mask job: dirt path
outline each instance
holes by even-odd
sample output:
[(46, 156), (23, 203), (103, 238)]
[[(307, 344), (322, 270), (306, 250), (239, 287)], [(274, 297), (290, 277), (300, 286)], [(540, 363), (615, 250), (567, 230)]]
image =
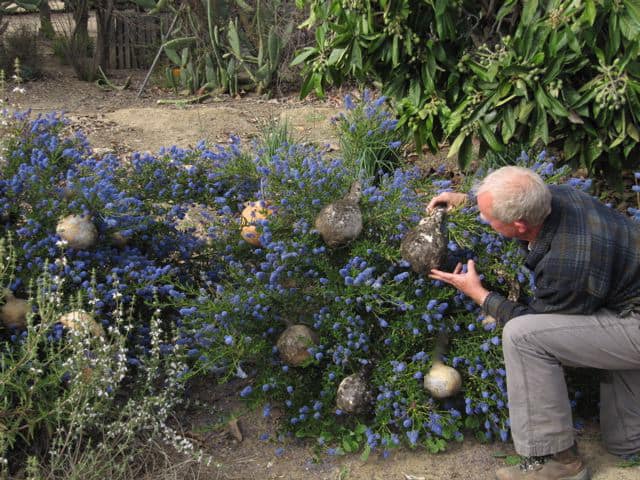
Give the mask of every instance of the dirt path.
[[(65, 111), (68, 117), (86, 132), (93, 146), (97, 148), (109, 148), (120, 152), (131, 151), (147, 151), (156, 152), (160, 147), (175, 145), (182, 147), (192, 146), (202, 139), (211, 142), (227, 142), (230, 135), (237, 135), (244, 139), (248, 139), (257, 134), (262, 124), (272, 119), (287, 120), (293, 133), (299, 140), (326, 143), (334, 141), (334, 135), (329, 122), (331, 117), (339, 111), (338, 105), (299, 101), (295, 96), (276, 99), (268, 99), (250, 96), (237, 100), (225, 96), (215, 97), (201, 104), (183, 106), (167, 105), (158, 106), (156, 100), (174, 98), (171, 92), (161, 92), (153, 85), (138, 99), (136, 93), (145, 72), (127, 72), (132, 76), (132, 88), (122, 91), (104, 91), (92, 84), (75, 80), (66, 72), (59, 72), (42, 81), (28, 84), (25, 96), (21, 98), (13, 93), (11, 100), (18, 103), (24, 108), (31, 108), (34, 113), (44, 113), (52, 111)], [(124, 84), (125, 74), (119, 72), (110, 79), (117, 84)]]
[[(26, 85), (27, 93), (23, 96), (11, 92), (8, 101), (37, 112), (65, 111), (70, 119), (87, 133), (93, 147), (125, 154), (138, 150), (155, 152), (162, 146), (190, 147), (202, 139), (214, 142), (226, 142), (231, 134), (239, 135), (245, 141), (258, 132), (260, 123), (272, 118), (286, 118), (299, 140), (323, 143), (336, 143), (328, 119), (340, 110), (338, 101), (318, 102), (300, 101), (294, 96), (271, 100), (248, 96), (241, 99), (232, 99), (223, 96), (211, 99), (202, 104), (184, 107), (157, 105), (157, 99), (171, 97), (171, 92), (161, 91), (152, 83), (140, 99), (136, 94), (145, 72), (119, 72), (110, 79), (115, 83), (123, 84), (127, 75), (132, 74), (131, 88), (121, 91), (104, 91), (92, 84), (75, 80), (68, 69), (58, 65), (49, 57), (46, 79)], [(287, 439), (277, 442), (276, 421), (262, 418), (259, 413), (245, 413), (237, 400), (237, 393), (230, 387), (227, 394), (212, 404), (205, 403), (211, 396), (206, 389), (199, 391), (206, 406), (183, 416), (184, 430), (192, 432), (219, 432), (221, 424), (232, 415), (239, 417), (244, 439), (239, 442), (223, 431), (207, 440), (202, 447), (214, 457), (212, 466), (195, 468), (189, 463), (177, 462), (162, 478), (241, 479), (291, 479), (318, 480), (322, 479), (477, 480), (493, 478), (493, 470), (504, 464), (504, 460), (495, 456), (500, 453), (513, 454), (510, 444), (481, 444), (473, 440), (452, 446), (449, 452), (433, 456), (422, 450), (398, 449), (387, 460), (373, 454), (366, 462), (355, 456), (317, 458), (312, 443)], [(591, 424), (579, 438), (579, 445), (592, 469), (594, 480), (640, 480), (640, 466), (632, 469), (619, 468), (620, 459), (607, 454), (598, 439), (597, 426)], [(281, 456), (275, 455), (278, 447), (285, 447)], [(264, 433), (269, 434), (269, 440), (259, 440)]]

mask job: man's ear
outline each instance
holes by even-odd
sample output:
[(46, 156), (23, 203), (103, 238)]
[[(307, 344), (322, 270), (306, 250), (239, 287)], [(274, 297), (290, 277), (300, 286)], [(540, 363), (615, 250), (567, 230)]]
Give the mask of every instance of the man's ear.
[(513, 224), (517, 230), (518, 234), (522, 234), (526, 233), (529, 229), (528, 223), (522, 220), (516, 220)]

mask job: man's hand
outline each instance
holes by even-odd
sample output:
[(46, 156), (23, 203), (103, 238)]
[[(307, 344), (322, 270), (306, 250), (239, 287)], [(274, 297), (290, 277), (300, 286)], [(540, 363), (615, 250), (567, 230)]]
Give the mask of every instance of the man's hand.
[(446, 207), (447, 211), (449, 211), (456, 207), (463, 205), (467, 200), (467, 195), (463, 193), (449, 192), (444, 192), (431, 199), (431, 200), (427, 206), (427, 211), (432, 211), (439, 207)]
[(482, 286), (481, 280), (475, 268), (475, 263), (472, 259), (467, 262), (467, 271), (463, 273), (463, 266), (459, 262), (452, 273), (445, 272), (440, 270), (432, 269), (429, 277), (433, 279), (442, 281), (456, 288), (476, 302), (478, 305), (482, 306), (486, 298), (490, 292)]

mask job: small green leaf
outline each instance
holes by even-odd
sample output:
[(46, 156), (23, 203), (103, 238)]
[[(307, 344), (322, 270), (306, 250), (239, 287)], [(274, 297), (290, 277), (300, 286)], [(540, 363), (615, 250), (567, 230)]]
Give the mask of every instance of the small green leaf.
[(327, 61), (327, 65), (335, 65), (339, 63), (341, 61), (345, 54), (346, 50), (346, 48), (336, 48), (332, 50), (330, 55)]
[(360, 457), (361, 461), (365, 462), (368, 460), (371, 450), (371, 448), (369, 444), (367, 444), (364, 449)]
[(472, 135), (468, 135), (464, 140), (461, 145), (458, 157), (458, 165), (461, 170), (466, 171), (469, 167), (471, 163), (473, 156), (473, 148)]
[(533, 19), (538, 7), (538, 0), (523, 0), (524, 6), (522, 11), (522, 15), (521, 20), (524, 25), (529, 25)]
[(585, 3), (583, 13), (581, 19), (585, 21), (589, 26), (593, 26), (596, 16), (596, 6), (594, 0), (585, 0)]
[(563, 154), (565, 159), (568, 160), (572, 159), (579, 151), (581, 147), (581, 143), (579, 139), (572, 135), (569, 135), (566, 139), (563, 146)]
[(500, 21), (505, 17), (511, 13), (518, 2), (516, 1), (518, 0), (508, 0), (503, 3), (498, 12), (496, 16), (496, 21)]
[(451, 145), (449, 151), (447, 155), (447, 158), (451, 158), (455, 156), (459, 151), (462, 145), (462, 144), (469, 134), (465, 133), (460, 133), (455, 139)]
[(362, 70), (363, 66), (362, 53), (359, 43), (354, 40), (353, 45), (351, 52), (351, 66), (354, 73), (358, 71)]
[(305, 61), (313, 55), (318, 53), (317, 49), (316, 49), (312, 47), (306, 47), (301, 53), (296, 56), (290, 64), (290, 66), (295, 66)]
[(500, 152), (504, 151), (504, 147), (497, 139), (492, 131), (487, 124), (483, 121), (478, 121), (480, 128), (480, 132), (483, 138), (486, 142), (491, 150), (495, 152)]
[(505, 463), (510, 466), (512, 466), (519, 465), (521, 461), (521, 457), (517, 455), (510, 455), (505, 458)]
[(515, 132), (516, 124), (516, 117), (515, 112), (513, 107), (506, 107), (502, 117), (503, 121), (502, 128), (502, 140), (504, 144), (507, 144)]
[(637, 128), (633, 123), (629, 122), (627, 125), (627, 135), (631, 138), (636, 142), (640, 142), (640, 133)]
[(163, 50), (171, 62), (177, 66), (181, 66), (181, 59), (177, 52), (174, 49), (166, 48)]

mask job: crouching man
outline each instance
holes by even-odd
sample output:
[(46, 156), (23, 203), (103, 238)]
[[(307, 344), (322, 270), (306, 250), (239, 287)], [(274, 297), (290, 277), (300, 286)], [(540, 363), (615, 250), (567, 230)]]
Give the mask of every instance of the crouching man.
[[(484, 179), (477, 190), (477, 205), (481, 216), (498, 234), (521, 241), (528, 250), (525, 265), (534, 273), (535, 287), (532, 300), (527, 304), (513, 302), (483, 286), (473, 261), (469, 260), (465, 273), (459, 263), (452, 273), (432, 269), (430, 277), (448, 283), (467, 295), (504, 326), (502, 337), (511, 428), (515, 449), (523, 458), (521, 466), (498, 469), (495, 476), (500, 480), (584, 480), (590, 478), (586, 465), (577, 453), (570, 404), (562, 366), (597, 368), (607, 371), (600, 385), (600, 422), (602, 437), (609, 452), (619, 455), (640, 453), (640, 225), (588, 195), (567, 186), (547, 186), (535, 172), (528, 169), (510, 166), (494, 171)], [(450, 208), (463, 204), (468, 198), (465, 194), (448, 192), (432, 198), (426, 209), (442, 205)]]

